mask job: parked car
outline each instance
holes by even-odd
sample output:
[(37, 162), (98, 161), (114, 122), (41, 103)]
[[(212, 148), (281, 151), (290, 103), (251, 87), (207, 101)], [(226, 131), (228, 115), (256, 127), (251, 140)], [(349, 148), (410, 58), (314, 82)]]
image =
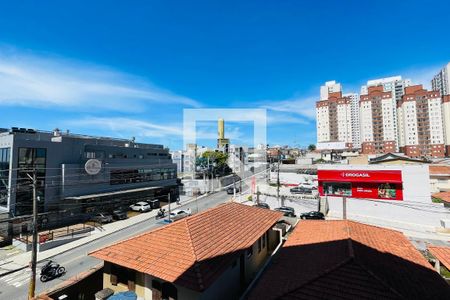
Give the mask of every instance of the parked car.
[(324, 214), (320, 212), (314, 211), (310, 211), (312, 212), (302, 213), (300, 216), (301, 219), (308, 219), (323, 220), (325, 219)]
[(269, 209), (270, 209), (270, 206), (266, 203), (258, 203), (252, 206), (262, 208)]
[(158, 199), (154, 199), (146, 201), (149, 205), (150, 205), (151, 209), (156, 209), (160, 208), (160, 201)]
[(109, 214), (105, 213), (97, 213), (91, 218), (93, 222), (94, 221), (102, 224), (111, 222), (113, 221), (113, 217)]
[(279, 211), (284, 213), (284, 216), (291, 217), (296, 217), (294, 208), (285, 206), (280, 207), (274, 209), (277, 211)]
[(113, 209), (112, 216), (114, 220), (122, 220), (127, 219), (127, 212), (121, 209), (115, 209), (114, 211)]
[(317, 186), (316, 186), (309, 182), (303, 182), (299, 184), (298, 187), (311, 190), (317, 190)]
[(131, 205), (130, 208), (132, 211), (143, 212), (151, 211), (151, 207), (149, 203), (141, 201), (135, 204)]
[(297, 187), (291, 188), (290, 191), (292, 194), (312, 194), (312, 192), (313, 190), (309, 188), (305, 188), (298, 186)]
[(183, 218), (187, 217), (191, 215), (191, 210), (189, 209), (178, 209), (170, 212), (170, 220), (172, 221), (176, 221)]
[(240, 192), (240, 187), (236, 185), (233, 189), (233, 187), (230, 187), (226, 190), (227, 194), (231, 195), (234, 194), (234, 189), (235, 189), (237, 194), (238, 193)]

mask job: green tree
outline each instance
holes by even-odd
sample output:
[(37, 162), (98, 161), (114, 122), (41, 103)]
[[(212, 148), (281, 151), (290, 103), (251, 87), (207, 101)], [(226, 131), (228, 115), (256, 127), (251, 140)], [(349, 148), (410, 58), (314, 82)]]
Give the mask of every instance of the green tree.
[(308, 150), (311, 151), (317, 150), (316, 149), (316, 145), (315, 144), (311, 144), (308, 146)]

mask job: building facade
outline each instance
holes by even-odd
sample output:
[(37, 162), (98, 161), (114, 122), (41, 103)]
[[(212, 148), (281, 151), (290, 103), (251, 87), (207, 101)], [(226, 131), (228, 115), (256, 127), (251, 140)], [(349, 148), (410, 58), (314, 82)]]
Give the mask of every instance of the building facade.
[(398, 144), (397, 133), (395, 125), (396, 106), (393, 100), (392, 92), (385, 92), (382, 86), (370, 86), (368, 89), (368, 93), (360, 96), (361, 139), (362, 154), (372, 154), (393, 152), (397, 151)]
[(444, 68), (440, 70), (438, 74), (434, 76), (431, 82), (433, 91), (438, 91), (443, 95), (450, 95), (450, 61)]
[(330, 94), (340, 92), (342, 91), (342, 88), (340, 83), (336, 83), (336, 81), (329, 81), (324, 84), (326, 85), (321, 86), (320, 91), (320, 100), (328, 100)]
[(361, 148), (361, 142), (360, 121), (359, 95), (356, 93), (349, 93), (344, 95), (344, 97), (346, 97), (350, 99), (351, 111), (351, 122), (352, 142), (353, 148)]
[(446, 151), (446, 155), (450, 157), (450, 95), (443, 95), (442, 97), (442, 101), (443, 121), (445, 138)]
[(438, 91), (427, 91), (420, 85), (410, 86), (405, 88), (405, 95), (403, 95), (402, 100), (397, 103), (398, 109), (399, 139), (399, 144), (400, 150), (410, 157), (431, 157), (436, 158), (445, 156), (444, 124), (443, 120), (444, 116), (443, 112), (442, 99)]
[(353, 138), (352, 140), (351, 107), (351, 99), (348, 97), (343, 97), (341, 92), (336, 92), (334, 93), (329, 93), (327, 100), (321, 100), (316, 103), (317, 131), (317, 139), (318, 143), (339, 142), (345, 142), (347, 147), (352, 147)]
[(170, 194), (177, 198), (177, 171), (166, 148), (161, 145), (137, 143), (131, 140), (96, 137), (63, 133), (58, 130), (47, 132), (21, 128), (13, 128), (9, 131), (0, 133), (0, 210), (9, 213), (12, 217), (32, 214), (32, 193), (30, 176), (36, 174), (40, 213), (49, 212), (60, 213), (64, 211), (65, 221), (68, 216), (94, 212), (98, 210), (123, 206), (144, 199)]

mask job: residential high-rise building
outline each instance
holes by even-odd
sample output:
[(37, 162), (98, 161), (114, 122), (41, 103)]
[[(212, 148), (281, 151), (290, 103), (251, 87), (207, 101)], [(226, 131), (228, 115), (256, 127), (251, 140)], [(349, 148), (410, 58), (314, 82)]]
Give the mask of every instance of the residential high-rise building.
[(450, 93), (450, 61), (444, 68), (440, 70), (440, 72), (436, 75), (434, 77), (431, 82), (433, 91), (439, 91), (441, 95), (449, 95)]
[(445, 136), (444, 137), (446, 148), (446, 155), (450, 157), (450, 95), (445, 95), (443, 96), (442, 97), (442, 104), (443, 118), (444, 132)]
[(382, 85), (378, 86), (369, 86), (366, 94), (360, 96), (360, 118), (361, 122), (360, 126), (361, 131), (362, 153), (370, 154), (396, 152), (398, 146), (397, 133), (394, 122), (396, 113), (395, 114), (396, 108), (395, 101), (393, 101), (393, 92), (389, 91), (385, 91)]
[(328, 99), (330, 94), (333, 93), (341, 92), (342, 91), (340, 83), (336, 83), (336, 81), (328, 81), (324, 84), (326, 85), (321, 86), (320, 91), (320, 100), (326, 100)]
[(329, 93), (327, 100), (321, 100), (316, 102), (317, 130), (317, 139), (318, 143), (341, 142), (345, 142), (347, 147), (351, 147), (352, 139), (351, 112), (351, 101), (349, 97), (343, 97), (341, 91), (337, 92)]
[(416, 85), (405, 88), (405, 93), (398, 105), (399, 142), (400, 150), (410, 157), (445, 157), (444, 125), (443, 120), (442, 99), (438, 91), (428, 91), (420, 85)]
[(361, 146), (360, 124), (360, 116), (359, 99), (359, 95), (356, 93), (350, 93), (342, 95), (350, 99), (351, 113), (351, 125), (352, 139), (352, 143), (354, 148), (360, 148)]
[[(381, 78), (367, 81), (367, 85), (361, 86), (361, 95), (368, 94), (368, 88), (372, 86), (382, 86), (384, 92), (392, 92), (392, 100), (395, 108), (397, 102), (401, 101), (402, 97), (404, 94), (404, 89), (412, 84), (410, 79), (404, 79), (400, 76), (393, 76), (391, 77)], [(398, 119), (396, 110), (394, 110), (394, 118), (393, 122), (394, 130), (398, 133), (398, 126), (397, 121)], [(398, 148), (395, 150), (398, 151)]]

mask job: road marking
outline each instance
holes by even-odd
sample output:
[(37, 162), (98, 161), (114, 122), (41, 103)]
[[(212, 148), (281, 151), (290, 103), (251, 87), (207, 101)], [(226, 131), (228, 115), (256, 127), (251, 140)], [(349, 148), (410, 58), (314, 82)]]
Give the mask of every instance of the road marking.
[(30, 277), (30, 274), (28, 269), (24, 269), (24, 270), (19, 271), (5, 276), (0, 278), (0, 282), (3, 282), (10, 286), (13, 286), (17, 288), (29, 282), (26, 279)]

